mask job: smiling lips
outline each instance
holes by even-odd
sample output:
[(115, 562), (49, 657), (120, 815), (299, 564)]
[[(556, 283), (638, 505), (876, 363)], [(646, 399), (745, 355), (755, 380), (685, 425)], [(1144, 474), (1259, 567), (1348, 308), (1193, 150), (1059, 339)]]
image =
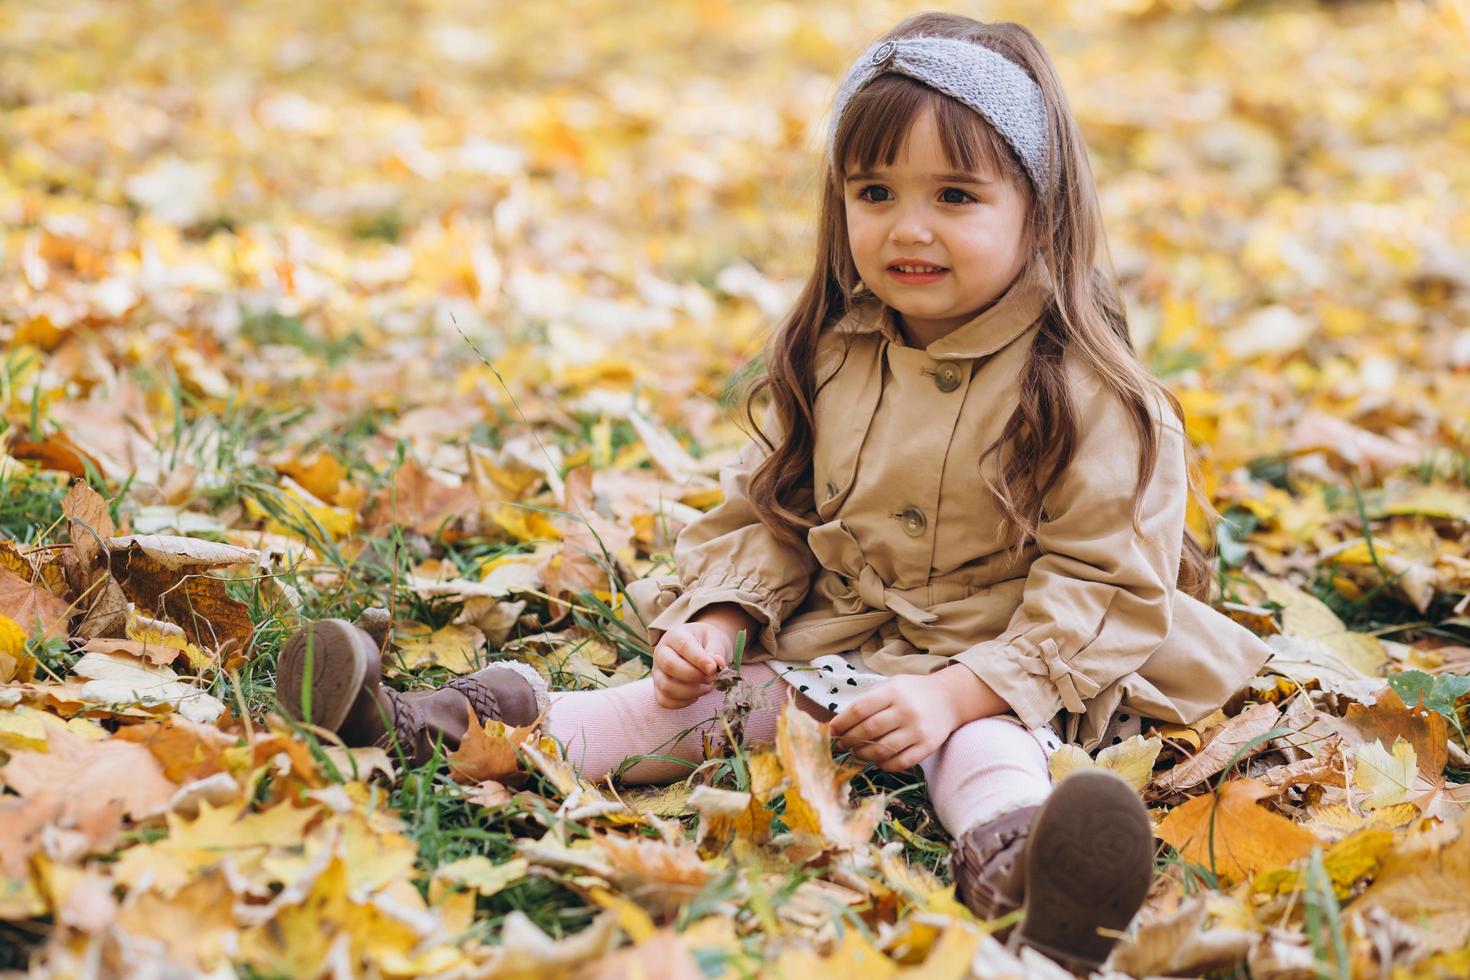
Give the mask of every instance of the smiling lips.
[(887, 267), (888, 275), (902, 284), (915, 285), (931, 284), (940, 280), (948, 273), (947, 268), (921, 263), (894, 262)]

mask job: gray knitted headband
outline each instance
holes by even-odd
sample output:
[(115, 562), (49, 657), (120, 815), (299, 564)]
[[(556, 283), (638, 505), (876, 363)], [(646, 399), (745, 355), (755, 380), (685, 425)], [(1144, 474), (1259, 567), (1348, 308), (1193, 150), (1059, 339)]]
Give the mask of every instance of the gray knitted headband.
[(1042, 91), (1024, 70), (1000, 54), (977, 43), (946, 37), (913, 36), (876, 42), (858, 57), (843, 80), (837, 96), (829, 135), (828, 155), (835, 173), (840, 167), (835, 158), (836, 131), (845, 108), (855, 93), (882, 73), (897, 73), (912, 77), (952, 97), (981, 114), (1011, 146), (1022, 161), (1035, 188), (1048, 187), (1047, 150), (1047, 113)]

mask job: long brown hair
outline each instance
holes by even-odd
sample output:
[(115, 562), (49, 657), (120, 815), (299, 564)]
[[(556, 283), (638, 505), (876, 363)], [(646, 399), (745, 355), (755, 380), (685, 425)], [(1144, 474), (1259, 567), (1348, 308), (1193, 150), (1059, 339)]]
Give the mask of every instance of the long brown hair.
[[(849, 311), (860, 296), (859, 278), (848, 245), (842, 189), (849, 163), (871, 171), (880, 159), (891, 166), (912, 123), (925, 108), (932, 111), (950, 163), (959, 169), (1002, 174), (1033, 193), (1025, 224), (1029, 262), (1022, 275), (1037, 274), (1031, 263), (1043, 262), (1055, 289), (1044, 311), (1020, 383), (1019, 403), (999, 438), (981, 454), (977, 466), (992, 452), (1002, 452), (997, 484), (984, 477), (1003, 515), (1002, 532), (1013, 563), (1035, 535), (1045, 495), (1073, 459), (1079, 424), (1066, 381), (1063, 353), (1082, 358), (1127, 407), (1137, 428), (1142, 449), (1131, 517), (1135, 533), (1144, 486), (1155, 466), (1159, 448), (1148, 402), (1163, 399), (1183, 425), (1184, 413), (1178, 399), (1145, 368), (1134, 351), (1105, 238), (1095, 186), (1083, 140), (1053, 65), (1036, 36), (1016, 23), (984, 23), (951, 13), (925, 12), (898, 23), (883, 39), (920, 35), (958, 38), (989, 47), (1024, 69), (1041, 88), (1047, 107), (1051, 188), (1038, 193), (1010, 147), (977, 112), (911, 77), (882, 74), (853, 95), (838, 126), (834, 157), (845, 164), (840, 173), (824, 160), (814, 267), (789, 314), (765, 345), (763, 374), (750, 375), (736, 388), (748, 422), (769, 451), (751, 475), (749, 494), (760, 521), (783, 542), (805, 542), (812, 479), (814, 363), (820, 331)], [(1176, 587), (1203, 601), (1209, 601), (1215, 557), (1214, 536), (1207, 554), (1186, 527)], [(1196, 451), (1186, 438), (1189, 488), (1212, 528), (1220, 516), (1198, 484)], [(755, 419), (755, 402), (768, 391), (780, 444), (768, 439)], [(1037, 478), (1047, 458), (1053, 461), (1044, 484)]]

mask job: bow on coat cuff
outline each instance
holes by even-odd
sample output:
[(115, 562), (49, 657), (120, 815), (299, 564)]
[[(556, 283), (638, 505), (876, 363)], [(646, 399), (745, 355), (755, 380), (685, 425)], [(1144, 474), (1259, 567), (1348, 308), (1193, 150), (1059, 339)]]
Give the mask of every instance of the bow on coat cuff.
[(1048, 636), (1036, 647), (1017, 633), (1008, 633), (971, 647), (956, 655), (953, 660), (964, 664), (1003, 699), (1027, 728), (1038, 728), (1050, 722), (1063, 707), (1080, 712), (1082, 697), (1092, 697), (1100, 687), (1096, 682), (1070, 667), (1060, 655), (1055, 640)]
[(1055, 686), (1062, 704), (1068, 711), (1081, 714), (1084, 710), (1082, 700), (1094, 697), (1102, 687), (1099, 683), (1073, 668), (1061, 659), (1054, 638), (1046, 637), (1040, 643), (1040, 657), (1023, 657), (1017, 663), (1029, 674), (1045, 677)]

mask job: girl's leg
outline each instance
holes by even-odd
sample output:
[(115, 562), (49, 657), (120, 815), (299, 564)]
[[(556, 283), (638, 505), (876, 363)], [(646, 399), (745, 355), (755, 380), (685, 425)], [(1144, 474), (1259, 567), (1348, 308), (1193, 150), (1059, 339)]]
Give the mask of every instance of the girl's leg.
[[(651, 677), (599, 691), (553, 692), (544, 729), (565, 746), (567, 759), (580, 768), (586, 778), (595, 781), (614, 771), (629, 756), (649, 754), (667, 755), (696, 764), (703, 760), (702, 737), (706, 733), (723, 742), (723, 730), (715, 717), (725, 697), (722, 691), (712, 691), (682, 709), (669, 709), (657, 705)], [(802, 709), (825, 721), (831, 714), (784, 682), (764, 663), (742, 665), (742, 678), (764, 691), (773, 706), (753, 711), (745, 718), (744, 741), (753, 745), (774, 741), (777, 720), (789, 691)], [(629, 784), (670, 783), (690, 774), (692, 766), (658, 758), (640, 761), (623, 772), (622, 781)]]
[(933, 754), (921, 762), (928, 784), (929, 795), (941, 822), (952, 837), (958, 838), (969, 828), (1020, 807), (1041, 804), (1052, 789), (1046, 754), (1039, 742), (1016, 718), (1008, 714), (986, 717), (960, 726)]

